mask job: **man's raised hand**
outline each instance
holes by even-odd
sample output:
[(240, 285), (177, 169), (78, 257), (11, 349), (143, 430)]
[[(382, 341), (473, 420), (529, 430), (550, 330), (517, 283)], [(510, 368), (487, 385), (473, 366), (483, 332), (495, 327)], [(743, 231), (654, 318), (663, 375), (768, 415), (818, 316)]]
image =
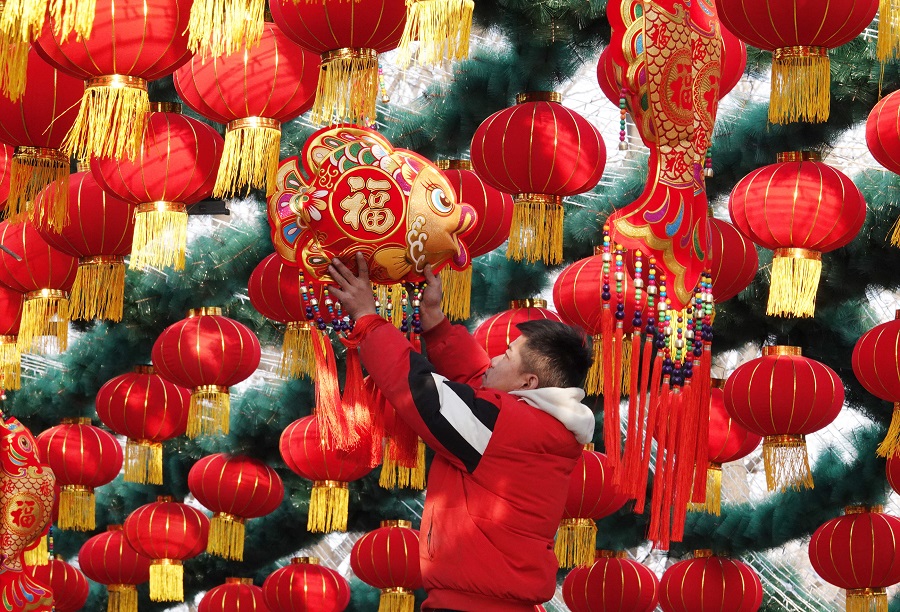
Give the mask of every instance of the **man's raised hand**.
[(356, 320), (368, 314), (376, 314), (375, 301), (368, 273), (368, 268), (364, 256), (359, 251), (356, 255), (356, 262), (359, 274), (355, 275), (336, 257), (328, 268), (328, 273), (334, 280), (337, 286), (331, 285), (329, 289), (336, 299), (340, 302), (343, 309), (352, 319)]
[(424, 273), (426, 286), (420, 297), (420, 318), (423, 331), (427, 331), (440, 323), (445, 318), (441, 309), (442, 295), (442, 284), (440, 278), (434, 274), (430, 264), (425, 266)]

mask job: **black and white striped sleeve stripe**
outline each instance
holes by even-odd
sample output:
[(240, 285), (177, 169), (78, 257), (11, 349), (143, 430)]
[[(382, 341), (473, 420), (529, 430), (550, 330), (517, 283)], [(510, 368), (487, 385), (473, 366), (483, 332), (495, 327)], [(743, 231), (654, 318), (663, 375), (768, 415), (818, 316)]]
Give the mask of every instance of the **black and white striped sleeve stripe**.
[(498, 406), (477, 397), (474, 389), (468, 385), (453, 382), (433, 372), (428, 362), (419, 355), (413, 354), (410, 365), (409, 383), (414, 403), (423, 421), (431, 433), (444, 448), (458, 458), (470, 473), (476, 468), (490, 440), (499, 412)]

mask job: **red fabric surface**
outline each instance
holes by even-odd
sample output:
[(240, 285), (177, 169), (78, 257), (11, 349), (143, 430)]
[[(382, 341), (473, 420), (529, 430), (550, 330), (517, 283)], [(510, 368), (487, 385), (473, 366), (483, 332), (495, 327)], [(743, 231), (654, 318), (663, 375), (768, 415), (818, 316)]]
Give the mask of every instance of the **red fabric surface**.
[(411, 590), (420, 589), (423, 585), (419, 560), (420, 534), (418, 530), (395, 526), (384, 526), (369, 532), (360, 537), (352, 547), (350, 558), (351, 569), (357, 577), (367, 584), (380, 589), (396, 588), (400, 587)]
[(513, 200), (511, 195), (499, 191), (484, 183), (474, 171), (462, 169), (441, 170), (456, 192), (458, 202), (467, 204), (475, 210), (477, 221), (475, 225), (465, 236), (465, 242), (471, 257), (483, 255), (501, 246), (509, 236), (513, 210)]
[(37, 436), (37, 443), (40, 455), (50, 466), (56, 476), (58, 485), (80, 485), (95, 488), (111, 482), (119, 473), (123, 464), (123, 453), (120, 445), (113, 435), (95, 426), (76, 424), (61, 424), (46, 430)]
[(607, 456), (600, 452), (587, 450), (583, 450), (570, 479), (564, 518), (584, 518), (599, 519), (612, 514), (624, 506), (628, 498), (619, 494), (612, 481), (612, 476)]
[(747, 51), (745, 43), (725, 28), (721, 26), (720, 31), (723, 44), (720, 65), (721, 74), (719, 83), (718, 94), (720, 100), (735, 87), (743, 75), (746, 67), (747, 57)]
[(696, 612), (700, 610), (707, 612), (756, 612), (761, 606), (763, 593), (760, 579), (751, 566), (736, 560), (714, 556), (681, 561), (669, 567), (662, 575), (659, 588), (659, 604), (664, 612)]
[(119, 584), (136, 585), (149, 581), (150, 559), (138, 554), (127, 541), (122, 525), (110, 525), (107, 532), (91, 537), (82, 545), (78, 557), (80, 568), (89, 579), (104, 585), (114, 585)]
[(900, 173), (900, 96), (897, 91), (880, 100), (869, 114), (866, 125), (866, 140), (869, 150), (877, 161), (888, 170), (895, 173)]
[(618, 107), (620, 103), (621, 92), (621, 88), (615, 74), (614, 63), (608, 47), (602, 51), (599, 59), (597, 69), (597, 77), (600, 88), (608, 99), (613, 105)]
[(837, 517), (825, 523), (814, 532), (809, 544), (809, 558), (816, 573), (829, 583), (844, 589), (881, 588), (891, 586), (900, 582), (900, 555), (897, 550), (896, 542), (900, 534), (900, 519), (887, 514), (864, 512)]
[(269, 4), (275, 23), (292, 40), (310, 51), (318, 54), (342, 48), (362, 48), (375, 49), (379, 54), (398, 47), (406, 21), (406, 0), (359, 0), (352, 2), (295, 2), (291, 0), (275, 0)]
[(206, 548), (209, 531), (209, 520), (203, 513), (183, 503), (158, 501), (137, 508), (125, 519), (124, 532), (127, 541), (137, 553), (152, 559), (188, 559), (200, 554)]
[(718, 388), (712, 388), (710, 393), (709, 426), (709, 436), (708, 457), (710, 462), (721, 464), (744, 458), (756, 449), (762, 441), (762, 437), (747, 430), (732, 419), (725, 408), (724, 391)]
[(53, 598), (49, 585), (36, 581), (24, 571), (8, 570), (0, 573), (0, 599), (12, 603), (12, 609), (18, 612), (51, 612), (53, 608), (52, 604)]
[(752, 282), (758, 270), (759, 262), (754, 244), (740, 233), (732, 224), (720, 219), (710, 218), (710, 235), (712, 248), (710, 262), (713, 296), (716, 303), (727, 301), (741, 292)]
[(231, 582), (211, 588), (203, 597), (198, 606), (198, 612), (270, 612), (270, 608), (266, 605), (262, 588), (254, 585), (241, 584), (237, 582)]
[(562, 587), (563, 599), (572, 612), (650, 612), (655, 609), (658, 602), (659, 581), (653, 571), (641, 564), (629, 559), (600, 557), (589, 567), (576, 567), (567, 575)]
[(891, 487), (895, 492), (900, 493), (900, 455), (893, 455), (887, 459), (886, 466), (886, 474), (888, 482)]
[(190, 398), (190, 390), (171, 383), (156, 373), (130, 372), (111, 378), (98, 391), (95, 401), (97, 414), (101, 421), (115, 432), (133, 440), (145, 440), (161, 442), (184, 434), (187, 426)]
[(852, 367), (857, 379), (870, 393), (881, 399), (892, 402), (900, 402), (900, 341), (900, 320), (892, 320), (879, 325), (862, 335), (855, 345), (852, 357)]
[(194, 464), (188, 475), (188, 487), (196, 499), (204, 506), (214, 512), (222, 512), (244, 518), (256, 518), (269, 514), (279, 507), (284, 497), (284, 487), (280, 476), (270, 467), (261, 461), (242, 455), (230, 456), (224, 453), (219, 453), (203, 457)]
[(342, 576), (332, 569), (319, 565), (293, 563), (274, 572), (267, 577), (262, 588), (266, 603), (272, 612), (341, 612), (348, 606), (350, 598), (350, 585)]
[(0, 225), (0, 243), (22, 258), (18, 261), (6, 251), (0, 251), (0, 282), (10, 288), (23, 293), (45, 289), (70, 290), (77, 274), (77, 259), (51, 247), (29, 222), (12, 224), (4, 220)]
[(76, 612), (82, 609), (87, 599), (89, 592), (88, 582), (83, 573), (69, 564), (59, 559), (54, 559), (49, 561), (47, 565), (25, 566), (25, 572), (40, 583), (49, 585), (53, 593), (54, 607), (55, 612)]
[[(251, 303), (256, 310), (266, 318), (282, 323), (306, 321), (306, 305), (302, 298), (299, 268), (288, 263), (276, 253), (272, 253), (259, 263), (251, 274), (248, 284), (248, 292)], [(320, 307), (324, 307), (322, 292), (324, 285), (315, 283), (313, 295), (319, 301)]]
[(297, 420), (290, 424), (283, 432), (280, 439), (280, 452), (288, 468), (303, 478), (314, 481), (333, 480), (343, 482), (350, 482), (361, 478), (371, 472), (372, 468), (369, 464), (369, 444), (362, 440), (352, 451), (323, 447), (316, 416), (308, 416)]
[(4, 208), (9, 195), (11, 180), (11, 162), (14, 152), (13, 148), (5, 144), (0, 143), (0, 211)]
[(0, 285), (0, 335), (17, 335), (19, 330), (22, 315), (24, 296), (21, 292), (10, 289), (3, 285)]
[(516, 324), (531, 320), (547, 319), (562, 322), (561, 317), (554, 312), (545, 308), (533, 307), (513, 308), (494, 315), (486, 320), (474, 331), (473, 335), (477, 343), (484, 348), (489, 358), (503, 354), (510, 343), (522, 334), (516, 327)]

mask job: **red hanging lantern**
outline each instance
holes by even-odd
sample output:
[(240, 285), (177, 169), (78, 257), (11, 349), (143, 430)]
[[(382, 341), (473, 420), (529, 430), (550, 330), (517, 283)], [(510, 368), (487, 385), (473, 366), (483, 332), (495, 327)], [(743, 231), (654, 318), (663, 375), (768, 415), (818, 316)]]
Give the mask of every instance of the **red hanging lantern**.
[(349, 605), (350, 595), (350, 586), (346, 579), (332, 569), (320, 565), (317, 557), (296, 557), (291, 559), (291, 564), (274, 572), (267, 577), (262, 588), (266, 604), (272, 612), (294, 612), (300, 610), (307, 610), (319, 612), (341, 612)]
[(89, 593), (89, 586), (85, 575), (73, 566), (58, 558), (51, 556), (49, 563), (45, 565), (27, 566), (25, 570), (27, 574), (39, 583), (48, 585), (52, 591), (53, 607), (54, 612), (76, 612), (82, 609), (87, 600)]
[(778, 153), (778, 162), (753, 171), (736, 185), (729, 198), (729, 210), (732, 221), (740, 232), (761, 246), (776, 251), (772, 266), (771, 283), (767, 311), (768, 315), (810, 317), (814, 315), (816, 293), (821, 272), (821, 254), (844, 246), (856, 237), (865, 219), (866, 206), (861, 192), (846, 175), (820, 161), (820, 156), (813, 152)]
[(408, 4), (407, 17), (397, 56), (397, 64), (403, 68), (408, 66), (413, 56), (412, 50), (413, 42), (419, 43), (415, 58), (419, 65), (441, 66), (444, 62), (466, 59), (469, 54), (469, 44), (474, 6), (473, 0), (414, 0)]
[(0, 388), (7, 390), (18, 390), (21, 386), (21, 353), (17, 345), (17, 340), (23, 311), (24, 295), (0, 284)]
[(201, 458), (191, 469), (188, 476), (188, 487), (196, 499), (205, 507), (213, 511), (207, 552), (228, 559), (242, 561), (244, 548), (244, 523), (246, 519), (262, 517), (276, 510), (284, 498), (284, 485), (276, 471), (261, 461), (243, 455), (229, 456), (222, 452)]
[(823, 122), (827, 120), (830, 112), (830, 65), (828, 50), (849, 43), (871, 23), (879, 6), (879, 0), (846, 0), (826, 5), (812, 16), (808, 12), (808, 6), (796, 0), (782, 3), (765, 0), (748, 5), (741, 0), (715, 0), (718, 15), (724, 27), (751, 46), (773, 52), (769, 122), (782, 124), (796, 121)]
[(69, 302), (70, 318), (83, 320), (102, 319), (120, 321), (123, 314), (125, 273), (124, 257), (131, 252), (134, 229), (134, 210), (130, 203), (118, 199), (106, 193), (89, 172), (80, 172), (69, 177), (68, 213), (61, 227), (51, 219), (53, 193), (62, 187), (54, 183), (38, 194), (35, 203), (35, 218), (46, 221), (36, 225), (39, 234), (52, 247), (68, 255), (78, 258), (78, 267)]
[(222, 309), (217, 307), (205, 307), (190, 310), (186, 318), (167, 327), (155, 341), (152, 351), (152, 360), (159, 374), (177, 385), (191, 389), (191, 399), (187, 431), (188, 437), (193, 438), (201, 434), (228, 433), (230, 416), (229, 388), (244, 380), (254, 373), (260, 362), (261, 352), (259, 341), (254, 333), (243, 324), (222, 315)]
[(281, 30), (293, 41), (312, 52), (321, 55), (320, 73), (316, 98), (311, 115), (312, 122), (320, 125), (345, 123), (368, 125), (375, 120), (376, 113), (375, 106), (378, 94), (378, 55), (396, 48), (402, 35), (406, 19), (406, 2), (402, 0), (358, 0), (347, 3), (319, 2), (295, 2), (291, 0), (278, 0), (270, 3), (271, 14)]
[(125, 482), (163, 484), (162, 442), (184, 434), (187, 428), (190, 392), (186, 389), (168, 381), (154, 371), (153, 366), (141, 365), (130, 372), (112, 378), (99, 389), (95, 401), (97, 414), (101, 421), (114, 432), (127, 438), (124, 477)]
[(726, 221), (710, 217), (710, 235), (712, 244), (711, 259), (712, 293), (716, 303), (721, 303), (735, 297), (747, 287), (756, 275), (759, 263), (755, 246), (732, 225)]
[(600, 181), (606, 161), (605, 145), (599, 132), (590, 122), (561, 104), (561, 95), (555, 92), (531, 92), (517, 95), (517, 105), (492, 114), (475, 131), (471, 146), (472, 166), (483, 181), (499, 190), (517, 195), (506, 256), (516, 260), (541, 261), (553, 264), (562, 262), (563, 222), (562, 198), (591, 190)]
[(307, 530), (313, 533), (326, 533), (334, 531), (346, 531), (349, 502), (348, 483), (363, 477), (372, 471), (369, 460), (369, 444), (363, 441), (352, 450), (343, 450), (336, 448), (328, 448), (323, 444), (316, 415), (295, 420), (283, 432), (280, 439), (280, 453), (289, 469), (303, 478), (313, 481), (308, 517)]
[(540, 299), (527, 299), (510, 301), (510, 309), (494, 315), (483, 322), (474, 331), (473, 335), (478, 344), (483, 347), (491, 359), (506, 352), (508, 345), (522, 334), (515, 325), (528, 321), (545, 319), (562, 322), (560, 316), (548, 309), (546, 300)]
[(900, 583), (900, 558), (896, 545), (897, 540), (900, 536), (900, 518), (882, 513), (882, 506), (848, 506), (843, 516), (832, 519), (818, 528), (812, 536), (809, 545), (809, 558), (815, 572), (826, 581), (847, 591), (846, 604), (847, 612), (887, 611), (888, 603), (885, 587)]
[(645, 566), (628, 558), (627, 551), (597, 551), (596, 559), (590, 567), (577, 567), (568, 574), (563, 583), (562, 592), (565, 603), (574, 612), (651, 612), (657, 608), (659, 581), (654, 572)]
[(138, 554), (151, 559), (150, 568), (150, 597), (152, 601), (183, 601), (183, 560), (197, 556), (205, 549), (210, 528), (209, 519), (202, 513), (187, 504), (174, 502), (172, 497), (160, 496), (157, 501), (137, 508), (125, 519), (124, 530), (126, 541)]
[(897, 349), (900, 338), (900, 310), (896, 310), (894, 321), (882, 323), (862, 335), (855, 345), (852, 357), (852, 366), (855, 376), (868, 392), (883, 400), (892, 402), (894, 406), (891, 423), (884, 440), (876, 451), (880, 457), (892, 457), (900, 453), (900, 356)]
[(138, 596), (136, 586), (149, 580), (150, 559), (140, 555), (126, 541), (122, 525), (109, 525), (106, 532), (92, 537), (83, 544), (78, 555), (79, 567), (89, 579), (107, 587), (108, 595), (107, 612), (138, 612)]
[(812, 488), (813, 484), (806, 448), (805, 436), (815, 432), (831, 423), (840, 412), (844, 399), (844, 387), (838, 375), (829, 367), (819, 362), (802, 356), (800, 347), (784, 346), (764, 346), (762, 356), (741, 365), (728, 377), (724, 390), (725, 408), (732, 419), (749, 431), (764, 437), (763, 454), (768, 490), (779, 490)]
[(262, 588), (253, 585), (253, 580), (249, 578), (227, 577), (224, 584), (209, 590), (202, 598), (197, 608), (198, 612), (270, 612), (270, 608), (266, 604)]
[(69, 40), (47, 28), (35, 39), (35, 47), (44, 59), (61, 70), (86, 82), (79, 115), (66, 138), (64, 147), (68, 154), (81, 160), (92, 156), (134, 159), (140, 151), (149, 108), (147, 82), (170, 74), (189, 59), (187, 28), (191, 3), (185, 0), (111, 0), (96, 4), (96, 18), (90, 40)]
[[(898, 117), (900, 117), (900, 96), (895, 92), (880, 100), (869, 114), (866, 125), (866, 140), (869, 150), (877, 162), (893, 173), (900, 174), (900, 127), (898, 127)], [(900, 246), (900, 217), (892, 228), (891, 237), (891, 245)], [(879, 20), (879, 25), (883, 24), (885, 20)]]
[(134, 161), (118, 159), (95, 159), (91, 164), (91, 172), (103, 189), (120, 199), (136, 205), (134, 237), (130, 265), (133, 269), (170, 266), (177, 270), (183, 270), (187, 240), (187, 207), (210, 196), (223, 148), (223, 139), (212, 127), (180, 114), (180, 105), (155, 103), (147, 121), (143, 142)]
[(593, 450), (594, 444), (586, 444), (570, 479), (564, 514), (556, 537), (555, 552), (561, 568), (590, 565), (594, 560), (595, 555), (597, 528), (595, 521), (614, 513), (624, 506), (628, 498), (619, 492), (613, 481), (613, 475), (606, 455)]
[[(438, 160), (437, 165), (452, 186), (459, 202), (464, 202), (474, 209), (478, 223), (464, 236), (471, 258), (483, 255), (501, 246), (509, 238), (513, 209), (513, 200), (511, 196), (485, 184), (472, 169), (471, 161), (466, 160)], [(472, 267), (468, 266), (462, 272), (446, 266), (440, 273), (443, 289), (442, 310), (450, 319), (463, 320), (470, 316), (470, 306)], [(416, 4), (434, 4), (443, 0), (416, 0)]]
[(63, 420), (61, 424), (44, 431), (37, 438), (39, 451), (56, 475), (57, 483), (60, 487), (58, 527), (64, 530), (90, 531), (96, 528), (94, 488), (110, 483), (117, 476), (123, 465), (122, 449), (115, 437), (98, 427), (92, 426), (90, 418), (70, 418)]
[(49, 65), (36, 56), (36, 50), (31, 50), (28, 55), (30, 59), (27, 74), (28, 83), (22, 96), (14, 102), (0, 95), (0, 141), (15, 148), (10, 170), (9, 198), (7, 204), (7, 220), (20, 223), (30, 217), (34, 199), (45, 186), (57, 180), (60, 187), (56, 194), (56, 216), (65, 219), (67, 190), (66, 183), (70, 167), (69, 156), (61, 150), (67, 132), (76, 120), (80, 98), (83, 93), (83, 82)]
[(713, 555), (711, 550), (698, 550), (694, 552), (694, 558), (676, 563), (668, 568), (662, 575), (659, 588), (659, 604), (664, 612), (695, 612), (699, 610), (714, 612), (756, 612), (762, 604), (763, 592), (761, 581), (751, 566), (736, 560)]
[(350, 556), (350, 565), (353, 573), (365, 583), (381, 590), (378, 610), (394, 612), (414, 612), (415, 602), (413, 591), (423, 587), (419, 561), (420, 533), (412, 527), (411, 522), (403, 520), (395, 521), (381, 521), (379, 528), (365, 534), (356, 541), (352, 548)]
[(193, 110), (207, 118), (226, 125), (225, 146), (213, 193), (214, 197), (229, 197), (241, 192), (248, 193), (251, 188), (265, 189), (268, 195), (275, 191), (281, 139), (281, 125), (307, 111), (312, 105), (318, 77), (318, 57), (293, 42), (272, 23), (266, 23), (258, 46), (249, 46), (231, 54), (205, 61), (197, 55), (174, 73), (174, 83), (180, 98)]

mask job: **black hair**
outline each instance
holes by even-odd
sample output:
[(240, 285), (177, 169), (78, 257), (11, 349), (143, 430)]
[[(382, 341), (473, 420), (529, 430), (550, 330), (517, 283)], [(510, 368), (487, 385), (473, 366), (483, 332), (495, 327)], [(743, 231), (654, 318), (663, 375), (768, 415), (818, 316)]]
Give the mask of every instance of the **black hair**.
[(590, 344), (587, 336), (582, 330), (557, 321), (542, 319), (528, 321), (515, 325), (525, 338), (525, 343), (522, 353), (523, 367), (530, 373), (537, 375), (539, 387), (581, 387), (593, 360)]

